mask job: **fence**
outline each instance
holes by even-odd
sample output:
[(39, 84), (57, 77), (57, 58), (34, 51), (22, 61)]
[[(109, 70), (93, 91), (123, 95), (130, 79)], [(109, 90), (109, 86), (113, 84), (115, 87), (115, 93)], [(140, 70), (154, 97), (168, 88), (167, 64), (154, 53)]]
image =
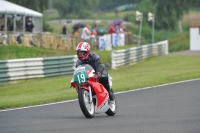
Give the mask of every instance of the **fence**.
[(112, 58), (111, 56), (112, 62), (112, 69), (116, 69), (122, 66), (128, 65), (135, 64), (140, 61), (150, 57), (159, 55), (164, 54), (168, 54), (168, 41), (163, 41), (155, 44), (151, 44), (138, 47), (134, 47), (126, 50), (116, 50), (112, 51)]
[(37, 58), (23, 59), (5, 60), (1, 60), (0, 63), (0, 84), (10, 82), (8, 81), (13, 81), (23, 79), (35, 78), (44, 77), (56, 76), (63, 75), (67, 75), (72, 74), (75, 68), (75, 63), (77, 59), (78, 58), (74, 55), (72, 56), (63, 56), (57, 57)]
[[(49, 48), (56, 49), (71, 50), (75, 50), (76, 46), (81, 40), (81, 38), (79, 37), (72, 36), (68, 36), (57, 34), (45, 34), (39, 33), (35, 34), (25, 33), (14, 33), (16, 34), (11, 33), (5, 34), (3, 32), (1, 37), (0, 35), (0, 44), (4, 45), (9, 44), (13, 44), (25, 46), (30, 47), (32, 46), (37, 47)], [(138, 36), (133, 34), (125, 34), (125, 44), (128, 45), (133, 44), (137, 44), (138, 38)], [(92, 38), (89, 41), (89, 42), (91, 46), (92, 50), (97, 49), (99, 49), (99, 37), (101, 36), (96, 36), (98, 37)], [(141, 40), (141, 44), (144, 44), (144, 39), (142, 36)]]

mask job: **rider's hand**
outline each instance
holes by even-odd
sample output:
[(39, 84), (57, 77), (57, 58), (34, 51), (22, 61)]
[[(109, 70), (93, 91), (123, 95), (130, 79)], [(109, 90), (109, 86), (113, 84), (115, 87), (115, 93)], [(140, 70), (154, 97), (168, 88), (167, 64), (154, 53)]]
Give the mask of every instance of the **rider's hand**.
[(97, 72), (96, 76), (97, 76), (98, 79), (102, 76), (101, 72)]
[(102, 76), (101, 72), (97, 72), (97, 74), (100, 78)]

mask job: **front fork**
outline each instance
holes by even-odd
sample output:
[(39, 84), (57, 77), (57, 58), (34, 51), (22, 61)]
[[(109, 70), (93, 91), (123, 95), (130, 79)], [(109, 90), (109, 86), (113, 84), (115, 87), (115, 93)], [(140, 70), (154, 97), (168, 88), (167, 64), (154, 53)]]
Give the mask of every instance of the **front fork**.
[[(89, 103), (91, 104), (93, 101), (92, 95), (92, 91), (91, 86), (87, 86), (89, 87), (84, 87), (86, 91), (87, 89), (89, 92)], [(78, 93), (79, 88), (81, 88), (81, 86), (77, 86), (76, 89)]]
[(93, 101), (92, 94), (91, 87), (90, 85), (89, 88), (89, 99), (90, 105)]

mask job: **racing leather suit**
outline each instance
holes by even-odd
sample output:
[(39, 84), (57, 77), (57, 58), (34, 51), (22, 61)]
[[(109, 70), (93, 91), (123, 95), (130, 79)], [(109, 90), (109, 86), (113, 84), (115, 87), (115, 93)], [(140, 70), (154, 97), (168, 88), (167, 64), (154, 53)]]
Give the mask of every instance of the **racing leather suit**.
[(114, 95), (112, 89), (110, 87), (108, 80), (108, 73), (105, 67), (101, 64), (100, 59), (98, 54), (94, 53), (90, 53), (88, 56), (88, 58), (84, 60), (77, 60), (76, 64), (76, 68), (77, 67), (82, 64), (87, 64), (91, 65), (94, 69), (96, 73), (96, 75), (98, 75), (97, 73), (100, 72), (101, 73), (101, 77), (99, 77), (99, 81), (106, 89), (108, 91), (110, 100), (113, 100), (114, 99)]

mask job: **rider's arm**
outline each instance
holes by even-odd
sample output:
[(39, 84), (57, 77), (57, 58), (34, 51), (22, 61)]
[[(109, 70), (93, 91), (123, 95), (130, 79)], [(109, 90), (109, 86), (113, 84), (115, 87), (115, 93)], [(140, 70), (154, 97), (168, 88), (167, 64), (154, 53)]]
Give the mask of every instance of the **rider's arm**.
[(77, 60), (76, 64), (76, 68), (83, 63), (79, 60)]
[(95, 69), (96, 73), (100, 72), (101, 74), (103, 72), (104, 68), (101, 62), (98, 54), (95, 54)]

